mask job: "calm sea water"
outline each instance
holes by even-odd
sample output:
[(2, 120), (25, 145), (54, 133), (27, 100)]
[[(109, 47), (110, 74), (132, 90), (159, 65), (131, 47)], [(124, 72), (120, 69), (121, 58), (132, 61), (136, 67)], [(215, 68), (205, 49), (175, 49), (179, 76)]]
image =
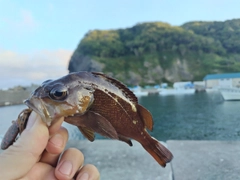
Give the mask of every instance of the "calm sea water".
[[(139, 103), (149, 109), (153, 116), (154, 120), (154, 128), (151, 134), (156, 138), (162, 141), (165, 141), (170, 139), (181, 140), (240, 140), (240, 101), (224, 101), (219, 93), (216, 92), (212, 93), (198, 93), (191, 95), (174, 95), (164, 96), (154, 95), (139, 98)], [(0, 107), (0, 135), (4, 134), (10, 125), (12, 120), (16, 118), (19, 112), (27, 106), (24, 105), (16, 105), (18, 106)], [(68, 130), (70, 135), (70, 139), (83, 139), (82, 135), (75, 126), (64, 123), (64, 125)], [(103, 137), (97, 136), (98, 139)]]

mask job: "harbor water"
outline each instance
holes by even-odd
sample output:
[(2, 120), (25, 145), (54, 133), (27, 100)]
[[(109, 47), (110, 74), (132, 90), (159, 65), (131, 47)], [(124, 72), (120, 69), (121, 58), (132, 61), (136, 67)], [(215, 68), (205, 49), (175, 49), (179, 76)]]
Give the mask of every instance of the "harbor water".
[[(139, 103), (148, 109), (152, 113), (154, 121), (154, 127), (151, 133), (155, 138), (162, 141), (171, 140), (240, 140), (240, 101), (224, 101), (221, 95), (217, 92), (206, 93), (206, 92), (182, 95), (170, 95), (166, 96), (154, 95), (139, 97)], [(14, 120), (22, 109), (27, 107), (24, 105), (18, 105), (14, 106), (0, 107), (0, 136), (1, 138), (10, 125), (12, 120)], [(70, 135), (70, 139), (83, 139), (83, 137), (77, 128), (74, 126), (65, 123), (63, 124), (68, 130)], [(102, 138), (98, 134), (96, 138)]]

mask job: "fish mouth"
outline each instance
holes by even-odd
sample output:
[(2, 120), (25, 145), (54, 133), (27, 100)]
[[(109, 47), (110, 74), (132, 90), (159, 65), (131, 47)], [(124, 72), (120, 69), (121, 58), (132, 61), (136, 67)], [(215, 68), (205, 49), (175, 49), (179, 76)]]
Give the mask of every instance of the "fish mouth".
[(44, 103), (41, 99), (31, 98), (33, 99), (28, 99), (24, 101), (24, 105), (25, 104), (31, 109), (41, 116), (42, 120), (47, 123), (48, 126), (50, 126), (52, 121), (52, 118), (49, 112), (44, 104)]

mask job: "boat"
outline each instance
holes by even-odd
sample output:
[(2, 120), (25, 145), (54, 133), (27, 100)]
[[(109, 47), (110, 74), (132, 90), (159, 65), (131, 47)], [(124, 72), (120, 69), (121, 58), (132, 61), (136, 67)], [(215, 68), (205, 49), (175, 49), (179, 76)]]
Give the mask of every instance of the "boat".
[(143, 91), (141, 87), (140, 86), (136, 86), (132, 88), (128, 88), (135, 94), (135, 96), (139, 97), (143, 96), (147, 96), (149, 94), (148, 91)]
[(195, 93), (195, 89), (163, 89), (158, 93), (161, 95), (173, 95), (188, 94), (194, 94)]
[(240, 100), (240, 88), (234, 87), (222, 87), (220, 88), (219, 89), (219, 90), (224, 100), (228, 101), (235, 100)]
[(159, 93), (161, 95), (173, 95), (188, 94), (194, 94), (195, 92), (194, 84), (190, 82), (176, 82), (173, 84), (173, 88), (162, 88)]

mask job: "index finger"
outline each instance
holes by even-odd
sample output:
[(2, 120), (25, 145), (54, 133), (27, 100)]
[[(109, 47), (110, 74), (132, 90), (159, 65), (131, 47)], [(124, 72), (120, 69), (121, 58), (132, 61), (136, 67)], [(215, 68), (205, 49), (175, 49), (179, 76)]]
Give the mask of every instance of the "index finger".
[(60, 118), (54, 120), (49, 128), (49, 132), (50, 136), (56, 133), (60, 128), (64, 120), (64, 117), (60, 117)]

